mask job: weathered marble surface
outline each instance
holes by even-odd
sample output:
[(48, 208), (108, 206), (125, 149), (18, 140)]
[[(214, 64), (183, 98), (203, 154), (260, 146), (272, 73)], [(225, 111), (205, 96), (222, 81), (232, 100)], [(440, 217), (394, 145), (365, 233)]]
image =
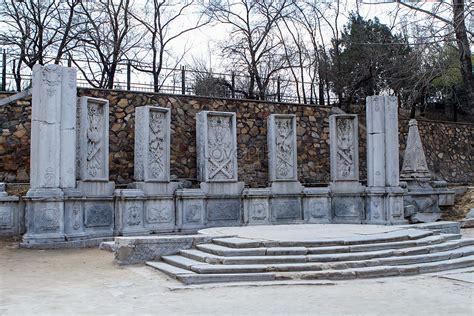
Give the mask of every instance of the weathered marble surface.
[(237, 171), (237, 144), (236, 121), (236, 114), (232, 112), (225, 112), (203, 111), (197, 114), (196, 129), (197, 144), (198, 179), (203, 182), (237, 182), (238, 178)]
[(293, 114), (271, 114), (267, 120), (268, 153), (269, 159), (269, 181), (297, 181), (298, 176), (297, 173), (297, 152), (296, 129), (296, 116)]
[(134, 164), (135, 180), (149, 182), (169, 182), (170, 178), (170, 118), (171, 114), (169, 109), (155, 106), (144, 106), (135, 108), (135, 149)]
[(401, 174), (401, 178), (404, 179), (414, 178), (417, 179), (431, 179), (431, 174), (428, 168), (422, 142), (420, 137), (416, 119), (409, 120), (409, 130), (408, 134), (406, 147), (404, 155), (403, 164)]
[(358, 124), (357, 115), (347, 114), (336, 114), (330, 116), (329, 120), (330, 124), (330, 141), (331, 173), (331, 182), (351, 182), (359, 180), (359, 159), (358, 136)]
[(403, 191), (399, 186), (399, 176), (398, 109), (398, 102), (396, 97), (384, 96), (369, 96), (366, 100), (367, 138), (367, 185), (365, 206), (366, 212), (366, 222), (374, 224), (395, 223), (403, 223), (404, 219), (403, 214)]
[(24, 231), (24, 218), (23, 207), (20, 207), (19, 201), (19, 197), (15, 196), (10, 196), (5, 192), (6, 187), (5, 183), (0, 183), (0, 236), (16, 236), (20, 234)]
[(108, 100), (88, 97), (79, 97), (78, 115), (79, 119), (78, 126), (78, 148), (79, 178), (83, 181), (109, 181), (109, 175), (109, 104)]

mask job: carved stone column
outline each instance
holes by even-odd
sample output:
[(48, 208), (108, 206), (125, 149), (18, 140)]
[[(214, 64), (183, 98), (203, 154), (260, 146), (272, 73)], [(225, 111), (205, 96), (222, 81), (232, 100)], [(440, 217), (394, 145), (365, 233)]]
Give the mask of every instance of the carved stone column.
[[(32, 107), (30, 161), (30, 188), (25, 198), (27, 203), (26, 210), (26, 219), (27, 231), (24, 237), (24, 243), (38, 243), (64, 240), (64, 212), (63, 193), (61, 189), (61, 172), (73, 166), (62, 165), (62, 161), (67, 161), (61, 159), (61, 139), (62, 133), (61, 122), (62, 116), (67, 116), (62, 111), (62, 84), (66, 79), (66, 70), (58, 65), (49, 65), (45, 66), (35, 65), (33, 69), (32, 80)], [(69, 180), (63, 183), (68, 185)]]
[(367, 128), (367, 178), (366, 221), (372, 223), (403, 223), (403, 191), (399, 186), (399, 158), (398, 125), (398, 103), (396, 97), (384, 96), (371, 96), (367, 98), (366, 106)]
[(347, 114), (336, 114), (329, 117), (330, 129), (330, 151), (331, 173), (331, 181), (330, 186), (332, 198), (332, 215), (334, 222), (347, 223), (360, 223), (364, 218), (364, 209), (363, 200), (361, 196), (365, 189), (359, 182), (358, 122), (357, 115)]
[(271, 213), (273, 222), (297, 222), (303, 220), (302, 200), (301, 197), (303, 187), (298, 180), (297, 165), (296, 117), (294, 114), (273, 114), (269, 116), (267, 123), (267, 137), (268, 149), (270, 190), (271, 195), (270, 204)]
[(196, 130), (197, 142), (197, 146), (198, 178), (201, 182), (201, 188), (206, 196), (206, 224), (210, 226), (231, 225), (237, 225), (241, 224), (242, 215), (241, 208), (241, 194), (244, 187), (244, 183), (238, 181), (236, 114), (232, 112), (222, 112), (202, 111), (197, 114)]
[(175, 206), (173, 194), (178, 187), (178, 182), (170, 182), (170, 152), (171, 116), (170, 109), (156, 106), (144, 106), (135, 108), (135, 147), (134, 166), (135, 182), (129, 187), (133, 189), (116, 190), (116, 232), (121, 235), (142, 234), (157, 232), (169, 232), (175, 230)]
[(114, 228), (114, 183), (109, 180), (109, 104), (108, 100), (89, 97), (79, 97), (77, 115), (78, 119), (77, 126), (77, 172), (78, 178), (76, 190), (68, 190), (66, 204), (66, 232), (69, 240), (76, 239), (112, 236)]

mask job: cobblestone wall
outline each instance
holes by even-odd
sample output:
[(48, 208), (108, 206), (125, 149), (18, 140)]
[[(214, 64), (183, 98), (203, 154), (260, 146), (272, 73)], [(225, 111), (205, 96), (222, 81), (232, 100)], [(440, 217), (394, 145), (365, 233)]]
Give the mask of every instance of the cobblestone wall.
[[(110, 172), (111, 180), (124, 184), (133, 181), (134, 119), (134, 107), (150, 104), (157, 104), (171, 109), (171, 128), (171, 177), (195, 180), (197, 176), (196, 166), (195, 115), (202, 110), (228, 111), (237, 112), (239, 180), (245, 181), (251, 187), (266, 186), (268, 177), (268, 164), (266, 150), (266, 118), (273, 113), (293, 113), (297, 115), (298, 159), (298, 170), (300, 181), (306, 184), (328, 183), (330, 174), (329, 161), (329, 136), (328, 119), (331, 109), (326, 107), (270, 103), (255, 101), (247, 101), (164, 95), (155, 94), (91, 89), (80, 89), (78, 94), (108, 99), (110, 103)], [(471, 154), (474, 125), (420, 121), (419, 125), (429, 164), (432, 170), (450, 182), (463, 183), (471, 182), (474, 177), (474, 165)], [(26, 99), (0, 108), (0, 181), (13, 182), (28, 182), (30, 123), (31, 113), (30, 100)], [(360, 136), (361, 179), (365, 179), (365, 128), (361, 123)], [(400, 125), (400, 140), (402, 157), (409, 122), (401, 120)], [(0, 94), (0, 98), (7, 96)]]

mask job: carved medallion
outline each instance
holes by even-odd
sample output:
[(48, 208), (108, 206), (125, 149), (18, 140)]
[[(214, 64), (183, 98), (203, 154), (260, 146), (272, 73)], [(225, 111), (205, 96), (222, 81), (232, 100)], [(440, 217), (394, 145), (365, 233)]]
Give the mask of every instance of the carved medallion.
[(141, 208), (137, 206), (132, 206), (128, 208), (127, 213), (127, 224), (131, 226), (133, 226), (140, 225), (141, 221)]

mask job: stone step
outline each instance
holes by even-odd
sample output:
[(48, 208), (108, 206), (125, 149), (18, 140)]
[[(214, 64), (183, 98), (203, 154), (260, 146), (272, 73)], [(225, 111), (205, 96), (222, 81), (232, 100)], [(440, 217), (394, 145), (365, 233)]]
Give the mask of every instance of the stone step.
[(379, 258), (398, 256), (404, 256), (430, 253), (450, 250), (469, 245), (474, 245), (474, 239), (460, 239), (458, 240), (452, 240), (440, 244), (398, 249), (390, 249), (364, 252), (344, 253), (333, 254), (311, 255), (307, 255), (307, 262), (323, 262), (346, 261), (356, 261)]
[[(370, 278), (396, 276), (413, 275), (424, 273), (429, 273), (470, 267), (474, 267), (474, 256), (471, 255), (447, 260), (415, 264), (387, 266), (379, 266), (352, 268), (341, 270), (329, 270), (294, 272), (281, 272), (275, 273), (269, 272), (247, 273), (197, 273), (184, 269), (178, 268), (172, 265), (162, 262), (147, 262), (146, 264), (186, 284), (196, 284), (225, 282), (266, 281), (289, 279), (312, 280), (344, 280), (360, 278)], [(238, 269), (238, 271), (246, 271), (243, 269)]]
[(340, 253), (347, 252), (360, 252), (375, 251), (389, 249), (397, 249), (411, 247), (422, 246), (427, 245), (438, 244), (448, 240), (456, 240), (461, 238), (461, 235), (457, 234), (449, 234), (445, 235), (441, 235), (431, 236), (419, 239), (413, 240), (403, 241), (384, 243), (364, 244), (358, 245), (344, 246), (324, 247), (308, 248), (308, 254), (324, 254), (336, 252)]
[(193, 274), (195, 273), (189, 270), (180, 268), (173, 265), (168, 264), (164, 262), (152, 261), (150, 261), (145, 264), (156, 269), (174, 278), (182, 274)]
[(215, 238), (211, 241), (218, 245), (230, 248), (236, 248), (285, 247), (316, 247), (333, 246), (356, 245), (365, 244), (386, 243), (400, 241), (421, 239), (435, 234), (431, 231), (426, 231), (414, 229), (405, 229), (398, 231), (392, 231), (384, 234), (368, 235), (355, 236), (342, 239), (331, 239), (309, 240), (278, 241), (256, 240), (238, 237), (228, 238)]
[(205, 252), (221, 256), (262, 256), (267, 254), (267, 248), (232, 248), (215, 244), (197, 244), (196, 248)]
[(209, 263), (235, 264), (239, 265), (260, 264), (266, 264), (317, 262), (323, 263), (328, 262), (351, 261), (357, 261), (397, 256), (404, 256), (431, 253), (450, 250), (465, 246), (474, 245), (474, 237), (467, 239), (463, 239), (447, 241), (443, 243), (431, 245), (399, 249), (391, 249), (363, 252), (326, 254), (316, 255), (311, 254), (307, 255), (269, 256), (241, 256), (227, 257), (210, 254), (200, 251), (194, 251), (192, 259)]
[(260, 241), (244, 238), (236, 237), (233, 237), (229, 238), (213, 238), (212, 242), (218, 245), (224, 246), (232, 248), (256, 248), (261, 246), (261, 242)]
[(181, 274), (176, 276), (177, 279), (185, 284), (189, 285), (194, 284), (216, 283), (231, 282), (247, 282), (251, 281), (255, 282), (264, 281), (272, 281), (276, 279), (276, 275), (273, 273), (243, 273), (239, 274), (234, 274)]
[(210, 254), (197, 249), (184, 249), (186, 250), (181, 250), (180, 249), (179, 254), (190, 259), (191, 259), (205, 263), (217, 264), (222, 263), (224, 257), (215, 255), (214, 254)]
[(277, 274), (277, 279), (282, 278), (287, 278), (309, 280), (344, 280), (360, 278), (369, 278), (408, 275), (414, 275), (422, 273), (429, 273), (469, 267), (474, 266), (474, 255), (448, 260), (408, 265), (390, 266), (382, 266), (357, 268), (342, 270), (330, 270), (301, 272), (290, 272)]
[(226, 274), (233, 273), (247, 273), (270, 272), (312, 271), (329, 270), (340, 270), (356, 268), (382, 266), (407, 265), (431, 262), (455, 259), (460, 257), (474, 255), (474, 246), (468, 246), (450, 251), (428, 254), (408, 256), (381, 258), (358, 261), (335, 262), (325, 263), (294, 263), (272, 264), (236, 265), (214, 264), (206, 264), (202, 262), (179, 256), (164, 256), (163, 259), (168, 263), (173, 264), (181, 268), (185, 268), (195, 272), (204, 274), (215, 273), (222, 273)]
[(461, 235), (457, 234), (446, 234), (444, 235), (431, 236), (415, 240), (403, 241), (387, 243), (382, 243), (362, 245), (322, 247), (314, 247), (310, 248), (302, 247), (272, 247), (266, 248), (262, 247), (256, 248), (234, 248), (223, 246), (216, 244), (199, 244), (195, 247), (201, 251), (221, 256), (231, 257), (236, 256), (251, 256), (274, 255), (280, 256), (291, 255), (321, 254), (340, 253), (374, 251), (388, 249), (397, 249), (402, 248), (436, 244), (441, 243), (447, 240), (461, 239)]
[(169, 255), (167, 256), (162, 256), (161, 259), (165, 262), (171, 265), (184, 269), (191, 270), (193, 266), (206, 265), (211, 265), (211, 264), (199, 261), (180, 255)]

